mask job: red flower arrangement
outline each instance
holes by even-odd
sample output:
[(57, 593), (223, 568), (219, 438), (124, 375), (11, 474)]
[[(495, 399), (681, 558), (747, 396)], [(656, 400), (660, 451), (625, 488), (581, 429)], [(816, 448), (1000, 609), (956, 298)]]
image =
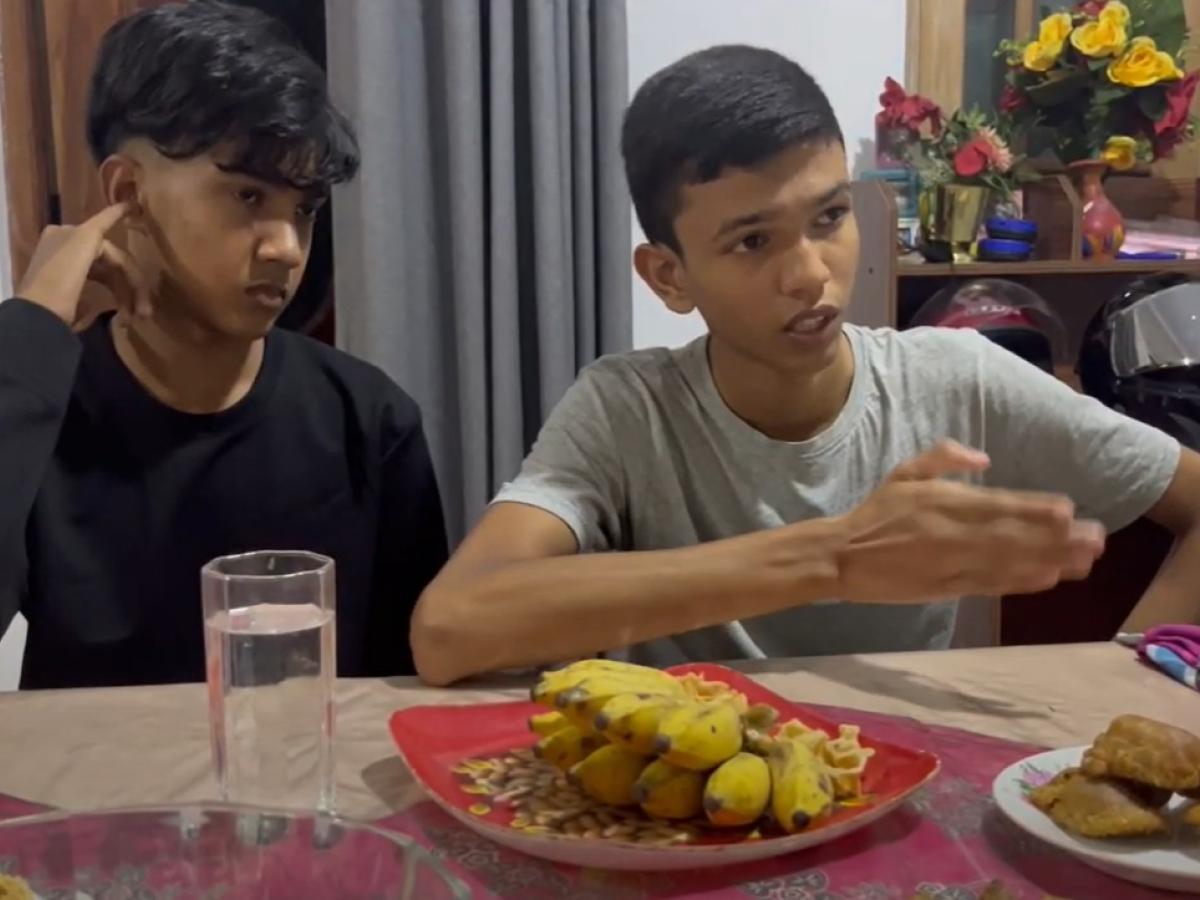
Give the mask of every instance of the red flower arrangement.
[(942, 114), (940, 108), (930, 100), (915, 94), (907, 94), (899, 83), (889, 77), (885, 81), (884, 91), (879, 98), (881, 108), (876, 117), (876, 124), (884, 128), (905, 130), (915, 135), (920, 132), (923, 124), (928, 123), (933, 134), (938, 136), (942, 129)]
[(893, 134), (900, 133), (899, 143), (909, 166), (915, 170), (923, 188), (953, 182), (983, 185), (991, 188), (1005, 198), (1010, 196), (1018, 175), (1015, 169), (1017, 161), (1008, 144), (988, 117), (978, 110), (957, 111), (947, 119), (936, 104), (920, 95), (908, 94), (894, 79), (888, 78), (880, 98), (881, 108), (876, 118), (877, 125)]
[(1200, 78), (1200, 72), (1192, 72), (1183, 79), (1172, 84), (1165, 93), (1166, 111), (1161, 118), (1154, 123), (1154, 134), (1152, 139), (1156, 158), (1170, 157), (1178, 146), (1190, 138), (1192, 129), (1192, 121), (1190, 110)]

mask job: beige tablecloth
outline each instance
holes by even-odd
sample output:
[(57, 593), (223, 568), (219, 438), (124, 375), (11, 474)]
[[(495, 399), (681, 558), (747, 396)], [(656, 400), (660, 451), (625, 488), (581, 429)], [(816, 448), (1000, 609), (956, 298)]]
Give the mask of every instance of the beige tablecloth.
[[(791, 699), (900, 715), (1049, 747), (1087, 743), (1118, 713), (1138, 712), (1200, 731), (1200, 695), (1135, 662), (1133, 651), (1106, 644), (1027, 648), (1007, 648), (775, 661), (745, 667), (770, 688)], [(202, 685), (0, 694), (0, 792), (59, 807), (74, 808), (203, 800), (216, 796), (211, 773), (205, 692)], [(410, 679), (341, 681), (338, 686), (338, 806), (345, 816), (373, 819), (408, 806), (420, 796), (394, 750), (385, 724), (393, 710), (418, 704), (465, 703), (524, 696), (517, 683), (487, 682), (451, 690), (429, 689)]]

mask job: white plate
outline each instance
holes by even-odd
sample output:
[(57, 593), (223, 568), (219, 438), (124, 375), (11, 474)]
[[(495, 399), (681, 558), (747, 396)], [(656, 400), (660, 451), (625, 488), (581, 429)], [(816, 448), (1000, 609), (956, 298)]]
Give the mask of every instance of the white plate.
[[(1105, 873), (1124, 880), (1154, 888), (1200, 894), (1200, 836), (1181, 827), (1174, 828), (1173, 835), (1159, 838), (1120, 840), (1096, 840), (1078, 837), (1062, 830), (1028, 801), (1027, 794), (1030, 789), (1045, 783), (1060, 771), (1078, 765), (1087, 747), (1078, 747), (1050, 751), (1035, 755), (1013, 764), (998, 775), (993, 784), (993, 796), (1000, 809), (1021, 829), (1075, 856), (1087, 864)], [(1176, 796), (1167, 809), (1174, 818), (1187, 805), (1188, 801)]]

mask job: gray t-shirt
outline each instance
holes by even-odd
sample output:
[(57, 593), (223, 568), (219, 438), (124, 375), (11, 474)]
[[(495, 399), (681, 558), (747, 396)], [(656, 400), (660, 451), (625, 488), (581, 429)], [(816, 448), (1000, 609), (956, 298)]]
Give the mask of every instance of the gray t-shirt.
[[(810, 440), (794, 443), (772, 440), (739, 419), (719, 397), (707, 360), (707, 337), (678, 349), (652, 349), (604, 358), (585, 369), (545, 424), (518, 477), (500, 491), (495, 502), (517, 502), (547, 510), (571, 527), (583, 552), (665, 549), (691, 545), (851, 510), (885, 479), (892, 468), (946, 438), (986, 451), (993, 461), (985, 485), (1068, 493), (1083, 517), (1096, 518), (1113, 531), (1136, 520), (1160, 499), (1178, 467), (1179, 443), (1165, 433), (1108, 409), (972, 331), (951, 329), (876, 330), (846, 325), (856, 367), (847, 403), (833, 424)], [(629, 658), (661, 666), (685, 660), (716, 660), (943, 648), (954, 631), (957, 603), (894, 606), (848, 604), (831, 601), (800, 607), (629, 648)]]

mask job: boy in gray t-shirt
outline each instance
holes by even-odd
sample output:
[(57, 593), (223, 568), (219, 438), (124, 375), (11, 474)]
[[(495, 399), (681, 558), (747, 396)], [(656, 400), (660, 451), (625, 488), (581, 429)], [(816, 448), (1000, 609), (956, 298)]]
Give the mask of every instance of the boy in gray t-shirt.
[(412, 625), (413, 652), (422, 677), (441, 684), (475, 673), (615, 651), (652, 663), (945, 647), (953, 630), (957, 597), (1031, 591), (1088, 574), (1105, 535), (1146, 513), (1178, 534), (1179, 544), (1127, 624), (1198, 620), (1200, 598), (1200, 458), (1163, 433), (1124, 417), (1081, 395), (975, 333), (945, 329), (870, 330), (843, 323), (859, 252), (841, 132), (824, 93), (798, 65), (770, 51), (731, 45), (694, 53), (655, 75), (639, 89), (626, 115), (622, 146), (634, 204), (648, 242), (635, 250), (636, 271), (673, 312), (700, 311), (709, 335), (678, 350), (655, 349), (606, 358), (587, 368), (548, 420), (525, 464), (422, 598)]

